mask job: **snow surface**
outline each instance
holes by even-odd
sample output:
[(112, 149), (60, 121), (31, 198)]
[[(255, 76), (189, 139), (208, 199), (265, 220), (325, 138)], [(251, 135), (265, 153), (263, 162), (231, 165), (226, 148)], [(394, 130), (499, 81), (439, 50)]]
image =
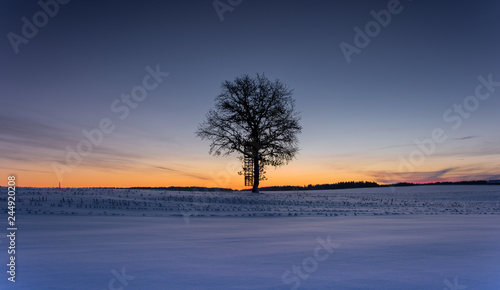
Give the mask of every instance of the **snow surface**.
[[(111, 189), (50, 189), (24, 188), (18, 190), (17, 233), (17, 283), (8, 282), (6, 271), (0, 281), (0, 289), (295, 289), (360, 289), (466, 289), (500, 289), (500, 186), (420, 186), (394, 189), (382, 188), (296, 192), (273, 192), (257, 195), (249, 193), (204, 193)], [(0, 259), (8, 263), (7, 240), (4, 233), (0, 241)], [(124, 274), (127, 279), (117, 279)]]
[(300, 191), (269, 192), (258, 194), (247, 192), (189, 192), (154, 190), (73, 188), (23, 188), (18, 190), (17, 210), (22, 213), (44, 215), (103, 215), (150, 216), (305, 216), (313, 215), (334, 216), (373, 215), (452, 214), (500, 214), (500, 186), (493, 185), (467, 186), (451, 185), (453, 186), (426, 186), (335, 190)]

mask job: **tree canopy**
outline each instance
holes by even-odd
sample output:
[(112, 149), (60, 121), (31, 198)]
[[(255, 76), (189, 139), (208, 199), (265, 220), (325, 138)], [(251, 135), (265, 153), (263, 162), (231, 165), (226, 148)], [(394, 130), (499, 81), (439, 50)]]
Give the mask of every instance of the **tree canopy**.
[[(239, 153), (242, 159), (250, 157), (253, 161), (252, 168), (254, 177), (253, 191), (258, 193), (259, 180), (264, 179), (264, 168), (269, 165), (277, 167), (286, 164), (293, 159), (299, 150), (297, 135), (301, 133), (302, 128), (299, 123), (300, 115), (295, 109), (295, 102), (292, 96), (293, 92), (280, 80), (271, 81), (264, 76), (257, 74), (255, 78), (245, 75), (238, 77), (233, 81), (224, 81), (221, 86), (223, 91), (215, 99), (215, 108), (209, 111), (204, 122), (199, 125), (196, 134), (202, 139), (211, 141), (209, 153), (216, 156), (226, 156), (235, 152)], [(250, 170), (244, 166), (243, 170)]]

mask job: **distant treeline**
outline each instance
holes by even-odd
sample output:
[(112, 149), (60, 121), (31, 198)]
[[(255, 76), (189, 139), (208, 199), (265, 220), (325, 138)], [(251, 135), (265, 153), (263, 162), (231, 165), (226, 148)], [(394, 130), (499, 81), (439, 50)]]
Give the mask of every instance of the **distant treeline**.
[[(379, 184), (375, 182), (365, 181), (355, 181), (341, 182), (329, 184), (322, 184), (302, 186), (290, 186), (292, 185), (264, 187), (260, 188), (261, 190), (272, 191), (294, 191), (336, 189), (362, 188), (379, 187), (393, 187), (412, 186), (435, 185), (499, 185), (499, 182), (489, 182), (485, 180), (475, 180), (473, 181), (443, 182), (421, 183), (412, 183), (404, 182), (392, 184)], [(83, 188), (106, 189), (131, 189), (154, 190), (183, 191), (194, 191), (199, 192), (203, 191), (212, 192), (226, 192), (239, 191), (227, 188), (217, 188), (195, 187), (187, 187), (172, 186), (168, 187), (131, 187), (127, 188), (115, 187), (80, 187)], [(37, 189), (39, 187), (22, 187), (25, 188)], [(246, 191), (249, 189), (239, 190), (242, 191)], [(0, 188), (4, 188), (1, 185)]]
[(322, 184), (312, 185), (312, 184), (305, 186), (280, 186), (262, 187), (261, 190), (274, 191), (287, 191), (308, 190), (316, 190), (337, 189), (356, 188), (377, 187), (382, 186), (375, 182), (371, 182), (363, 181), (358, 182), (352, 181), (347, 182), (342, 182), (330, 184)]
[(309, 190), (315, 190), (338, 189), (359, 188), (382, 187), (394, 187), (411, 186), (434, 185), (482, 185), (491, 184), (484, 180), (478, 180), (474, 181), (469, 181), (447, 182), (418, 183), (412, 183), (404, 182), (393, 184), (386, 184), (382, 185), (375, 182), (363, 181), (357, 181), (341, 182), (330, 184), (322, 184), (302, 186), (282, 186), (262, 187), (261, 190), (274, 191), (286, 191)]
[(383, 185), (386, 186), (410, 186), (429, 185), (481, 185), (492, 184), (485, 180), (476, 180), (474, 181), (468, 181), (448, 182), (443, 182), (421, 183), (408, 183), (404, 182), (391, 185)]
[(130, 187), (130, 189), (137, 189), (158, 190), (179, 191), (199, 191), (218, 192), (229, 192), (233, 191), (233, 189), (227, 188), (217, 188), (197, 187), (185, 187), (171, 186), (169, 187)]
[[(261, 190), (268, 191), (294, 191), (317, 190), (345, 189), (354, 188), (390, 187), (416, 186), (431, 185), (484, 185), (491, 184), (484, 180), (477, 180), (475, 181), (442, 182), (424, 183), (412, 183), (404, 182), (393, 184), (379, 184), (375, 182), (365, 181), (355, 181), (341, 182), (329, 184), (322, 184), (302, 186), (290, 186), (292, 185), (278, 186), (262, 187)], [(224, 192), (239, 191), (228, 188), (216, 188), (194, 187), (178, 187), (172, 186), (170, 187), (131, 187), (130, 189), (166, 190), (173, 191), (195, 191), (199, 192), (203, 191), (214, 192)], [(246, 191), (245, 189), (240, 191)]]

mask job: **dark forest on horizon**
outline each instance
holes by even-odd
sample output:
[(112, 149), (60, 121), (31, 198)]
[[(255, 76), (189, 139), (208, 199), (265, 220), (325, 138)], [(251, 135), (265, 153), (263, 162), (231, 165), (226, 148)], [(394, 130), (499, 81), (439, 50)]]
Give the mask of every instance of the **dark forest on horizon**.
[[(453, 182), (449, 181), (426, 183), (414, 183), (404, 182), (392, 184), (380, 184), (375, 182), (365, 181), (351, 181), (328, 184), (318, 184), (314, 185), (310, 184), (305, 186), (291, 186), (293, 185), (263, 187), (260, 189), (267, 191), (295, 191), (318, 190), (338, 189), (361, 188), (386, 187), (420, 186), (429, 185), (497, 185), (500, 183), (492, 183), (491, 181), (481, 180), (476, 180), (472, 181), (461, 181)], [(169, 187), (130, 187), (130, 189), (140, 189), (163, 190), (186, 191), (207, 191), (211, 192), (218, 191), (228, 192), (237, 191), (248, 191), (248, 189), (240, 190), (236, 190), (228, 188), (217, 188), (195, 187), (183, 187), (171, 186)]]
[[(474, 180), (472, 181), (458, 181), (454, 182), (450, 181), (433, 182), (425, 183), (419, 183), (403, 182), (391, 184), (380, 184), (376, 182), (366, 181), (350, 181), (327, 184), (322, 184), (299, 186), (288, 185), (280, 186), (273, 186), (263, 187), (260, 189), (267, 191), (297, 191), (320, 190), (345, 189), (385, 187), (400, 187), (417, 186), (440, 185), (500, 185), (500, 180)], [(193, 186), (170, 186), (166, 187), (60, 187), (63, 188), (83, 188), (106, 189), (127, 189), (150, 190), (188, 191), (193, 192), (201, 191), (210, 192), (243, 192), (251, 190), (249, 189), (245, 189), (239, 190), (228, 188), (210, 187), (212, 188)], [(31, 187), (17, 186), (17, 188), (40, 188), (38, 187)], [(58, 188), (56, 187), (47, 187), (50, 188)], [(0, 186), (1, 188), (6, 186)]]

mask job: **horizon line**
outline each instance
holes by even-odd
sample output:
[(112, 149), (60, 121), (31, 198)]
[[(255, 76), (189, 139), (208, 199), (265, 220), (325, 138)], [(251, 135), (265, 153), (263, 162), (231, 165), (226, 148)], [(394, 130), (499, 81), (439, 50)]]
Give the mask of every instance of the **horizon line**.
[[(258, 189), (264, 189), (292, 187), (306, 189), (309, 187), (313, 187), (341, 185), (350, 183), (357, 184), (373, 184), (373, 186), (364, 186), (367, 187), (383, 187), (400, 186), (439, 185), (464, 185), (464, 183), (484, 183), (476, 185), (495, 185), (500, 184), (500, 180), (489, 180), (481, 179), (479, 180), (471, 180), (451, 181), (447, 180), (427, 182), (408, 182), (404, 181), (395, 183), (380, 183), (373, 181), (342, 181), (334, 183), (299, 185), (284, 185), (264, 186)], [(128, 189), (167, 189), (172, 188), (187, 189), (192, 188), (209, 189), (213, 190), (217, 189), (221, 190), (242, 191), (252, 190), (252, 188), (238, 189), (226, 187), (215, 187), (193, 186), (135, 186), (124, 187), (112, 186), (72, 186), (64, 187), (60, 185), (55, 187), (45, 186), (15, 186), (18, 188), (91, 188)], [(0, 185), (0, 187), (7, 187), (9, 186)], [(443, 183), (449, 183), (447, 184), (441, 184)]]

